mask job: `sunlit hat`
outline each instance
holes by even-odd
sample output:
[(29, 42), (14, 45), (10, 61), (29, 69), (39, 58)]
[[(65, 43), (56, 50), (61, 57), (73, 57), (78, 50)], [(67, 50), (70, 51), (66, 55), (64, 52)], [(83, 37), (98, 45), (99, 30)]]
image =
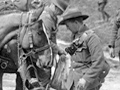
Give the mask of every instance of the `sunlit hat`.
[(65, 21), (73, 18), (83, 18), (83, 20), (85, 20), (90, 16), (86, 15), (83, 15), (78, 7), (74, 7), (70, 8), (67, 8), (64, 12), (59, 20), (58, 24), (59, 22), (59, 26), (60, 24), (64, 24)]

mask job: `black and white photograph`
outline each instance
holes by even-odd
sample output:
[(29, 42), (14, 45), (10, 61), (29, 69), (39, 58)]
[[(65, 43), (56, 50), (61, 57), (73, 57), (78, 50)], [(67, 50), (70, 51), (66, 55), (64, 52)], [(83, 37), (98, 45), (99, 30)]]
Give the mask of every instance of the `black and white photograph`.
[(0, 90), (120, 90), (120, 0), (0, 0)]

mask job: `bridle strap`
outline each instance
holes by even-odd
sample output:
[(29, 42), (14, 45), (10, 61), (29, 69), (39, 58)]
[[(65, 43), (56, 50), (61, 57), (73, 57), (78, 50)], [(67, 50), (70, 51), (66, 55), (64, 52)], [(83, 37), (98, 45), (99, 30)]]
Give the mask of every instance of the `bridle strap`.
[(26, 54), (27, 57), (35, 54), (39, 52), (41, 52), (49, 48), (49, 45), (45, 45), (44, 47), (36, 49), (32, 49), (31, 51)]
[[(50, 51), (51, 55), (50, 53), (51, 57), (51, 62), (49, 63), (52, 63), (53, 57), (52, 58), (53, 54), (53, 53), (50, 40), (47, 33), (44, 23), (41, 25), (43, 26), (43, 30), (46, 36), (48, 41), (48, 45), (51, 46), (49, 48), (51, 52)], [(50, 64), (49, 67), (51, 66)]]
[(31, 20), (32, 12), (29, 12), (28, 21), (28, 28), (27, 27), (28, 31), (29, 39), (30, 49), (33, 49), (33, 36), (32, 31), (29, 25), (31, 25), (29, 23), (31, 23)]
[(18, 63), (19, 67), (22, 63), (22, 62), (19, 57), (20, 57), (20, 50), (19, 52), (20, 48), (20, 33), (22, 29), (21, 30), (22, 24), (23, 13), (24, 14), (22, 11), (21, 15), (19, 28), (17, 35), (17, 47), (18, 55), (17, 53), (18, 57)]
[(20, 57), (20, 59), (23, 63), (24, 61), (27, 57), (37, 54), (35, 53), (37, 53), (41, 52), (50, 48), (50, 46), (49, 45), (45, 45), (45, 46), (41, 48), (35, 49), (30, 50), (28, 53), (23, 52), (23, 53)]
[(45, 45), (45, 46), (40, 48), (34, 49), (32, 50), (36, 53), (46, 50), (50, 48), (50, 45)]

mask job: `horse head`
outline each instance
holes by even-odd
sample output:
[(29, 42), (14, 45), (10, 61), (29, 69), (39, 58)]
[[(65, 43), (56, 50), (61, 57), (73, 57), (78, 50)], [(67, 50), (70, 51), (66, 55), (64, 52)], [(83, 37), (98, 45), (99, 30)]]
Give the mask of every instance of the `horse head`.
[[(32, 18), (31, 12), (28, 16), (28, 22), (27, 24), (22, 26), (22, 28), (19, 33), (19, 44), (22, 49), (22, 53), (23, 52), (22, 54), (20, 50), (20, 62), (23, 61), (22, 64), (24, 61), (28, 64), (26, 66), (26, 71), (29, 71), (29, 75), (26, 77), (30, 77), (26, 79), (25, 83), (29, 90), (32, 86), (33, 88), (35, 83), (36, 83), (38, 87), (45, 86), (43, 83), (44, 81), (43, 79), (42, 81), (40, 80), (44, 78), (44, 75), (41, 75), (41, 73), (44, 73), (44, 67), (49, 68), (51, 67), (52, 63), (52, 50), (50, 44), (49, 38), (46, 30), (42, 20), (40, 19), (39, 21), (39, 19), (34, 21), (34, 22), (31, 20)], [(19, 73), (20, 72), (25, 70), (25, 67), (23, 70), (19, 69)], [(31, 79), (35, 78), (35, 79), (31, 81)], [(38, 82), (37, 84), (36, 82), (36, 78)], [(21, 50), (20, 47), (19, 49)], [(46, 77), (49, 78), (51, 77)], [(21, 68), (21, 65), (20, 66)]]
[[(11, 59), (15, 59), (17, 62), (17, 59), (19, 64), (18, 65), (19, 67), (18, 72), (20, 69), (20, 75), (21, 73), (22, 75), (24, 71), (25, 72), (24, 75), (23, 76), (21, 75), (22, 79), (25, 79), (25, 81), (27, 80), (31, 82), (30, 78), (33, 77), (37, 78), (39, 87), (42, 85), (38, 82), (40, 82), (44, 75), (41, 75), (41, 77), (39, 77), (38, 73), (41, 74), (39, 73), (43, 72), (43, 68), (45, 67), (49, 68), (51, 66), (52, 56), (52, 50), (50, 46), (50, 43), (49, 38), (47, 35), (47, 31), (46, 31), (43, 23), (41, 19), (40, 21), (39, 18), (41, 14), (44, 9), (44, 7), (41, 7), (35, 10), (32, 10), (28, 12), (19, 13), (13, 13), (5, 15), (0, 16), (0, 20), (4, 20), (2, 21), (0, 21), (1, 25), (0, 26), (1, 27), (3, 28), (0, 30), (2, 36), (0, 37), (1, 43), (0, 48), (4, 47), (4, 46), (12, 41), (14, 36), (15, 42), (9, 45), (13, 47), (11, 48), (10, 46), (10, 50), (8, 49), (12, 57)], [(20, 68), (25, 65), (25, 69), (24, 66), (23, 69), (21, 71)], [(31, 75), (31, 71), (34, 73), (36, 75)], [(14, 49), (15, 52), (11, 52), (12, 49)], [(26, 76), (26, 73), (29, 72), (28, 76)], [(3, 25), (3, 21), (5, 22)], [(19, 54), (19, 58), (18, 56), (17, 54)], [(30, 66), (31, 68), (27, 67)], [(15, 46), (12, 45), (15, 44)], [(30, 85), (29, 83), (28, 87)], [(44, 86), (43, 83), (42, 86)], [(12, 19), (12, 24), (11, 22)], [(23, 62), (25, 61), (26, 63)], [(49, 78), (51, 77), (46, 77)], [(34, 87), (33, 83), (32, 84)], [(16, 37), (17, 35), (17, 39)], [(24, 83), (25, 85), (25, 82)]]

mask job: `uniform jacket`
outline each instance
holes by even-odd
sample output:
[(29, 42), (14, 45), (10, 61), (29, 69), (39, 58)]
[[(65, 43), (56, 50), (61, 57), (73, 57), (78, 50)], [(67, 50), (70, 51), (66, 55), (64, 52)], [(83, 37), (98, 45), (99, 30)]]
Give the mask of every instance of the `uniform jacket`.
[[(61, 53), (57, 45), (56, 44), (56, 40), (57, 26), (57, 17), (54, 13), (50, 8), (46, 6), (44, 11), (43, 12), (40, 17), (42, 20), (46, 30), (48, 36), (50, 40), (51, 45), (53, 53), (53, 59), (54, 57), (55, 54), (60, 54), (58, 53), (62, 54)], [(42, 75), (43, 77), (48, 79), (44, 80), (46, 81), (46, 83), (51, 80), (50, 79), (49, 77), (51, 76), (50, 73), (52, 72), (48, 72), (44, 71), (46, 72)], [(48, 65), (52, 67), (53, 64), (56, 64), (56, 62), (53, 62), (56, 60), (52, 60), (52, 63), (51, 61), (47, 62), (50, 64)], [(43, 76), (48, 76), (46, 77)]]
[[(106, 74), (108, 73), (109, 69), (109, 65), (107, 64), (106, 66), (105, 63), (106, 63), (105, 60), (102, 49), (102, 44), (101, 46), (100, 38), (94, 33), (89, 34), (88, 32), (88, 34), (84, 41), (83, 42), (82, 46), (79, 48), (77, 50), (73, 55), (71, 58), (71, 64), (70, 71), (67, 82), (66, 86), (68, 90), (69, 90), (73, 83), (74, 81), (74, 85), (77, 85), (77, 83), (80, 78), (84, 78), (89, 84), (87, 88), (91, 88), (95, 87), (100, 84), (101, 80), (105, 79), (103, 74), (104, 70), (107, 71)], [(75, 35), (75, 39), (81, 36), (80, 35), (79, 33)], [(83, 27), (83, 29), (87, 29), (85, 28)], [(86, 32), (90, 31), (88, 30), (89, 31), (84, 31)]]

